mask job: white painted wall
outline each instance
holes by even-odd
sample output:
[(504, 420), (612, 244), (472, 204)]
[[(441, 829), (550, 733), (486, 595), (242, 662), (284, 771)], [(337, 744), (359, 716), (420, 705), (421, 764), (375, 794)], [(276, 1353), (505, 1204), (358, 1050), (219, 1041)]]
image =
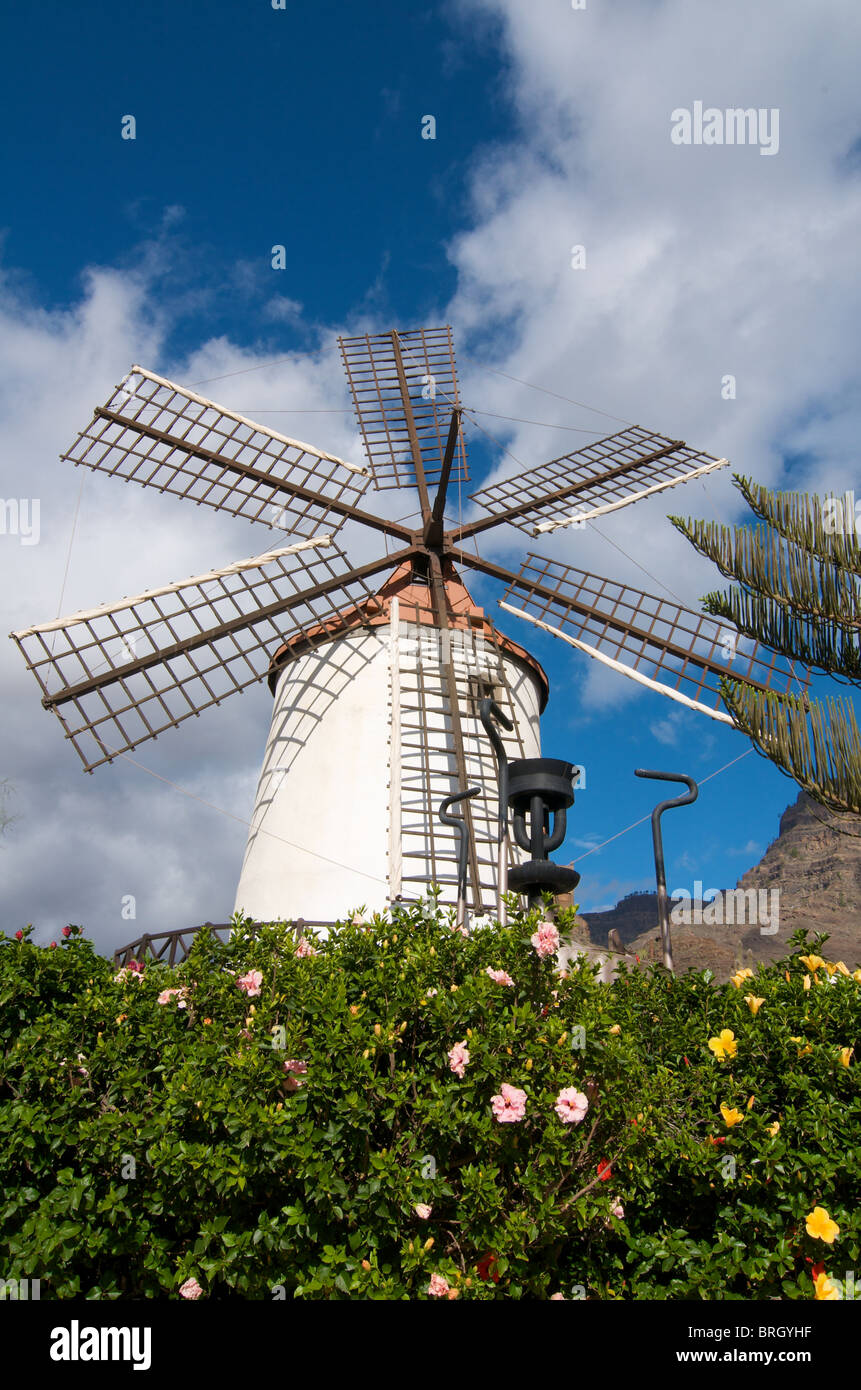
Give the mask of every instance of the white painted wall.
[(381, 909), (387, 903), (388, 755), (388, 627), (377, 627), (340, 638), (288, 662), (278, 680), (272, 719), (235, 906), (259, 921), (290, 919), (335, 920), (354, 908)]
[[(408, 709), (418, 655), (424, 664), (425, 684), (442, 686), (438, 665), (434, 669), (435, 630), (419, 629), (404, 622), (373, 627), (340, 637), (294, 659), (284, 667), (277, 683), (273, 714), (235, 906), (258, 921), (304, 919), (332, 922), (361, 907), (369, 912), (385, 908), (394, 890), (416, 898), (423, 888), (399, 880), (398, 854), (418, 840), (407, 833), (419, 825), (427, 835), (427, 814), (411, 794), (407, 750), (401, 747), (401, 776), (390, 782), (390, 752), (392, 735), (398, 748), (398, 724), (411, 722)], [(483, 785), (484, 796), (476, 807), (476, 833), (486, 832), (495, 813), (497, 792), (494, 760), (486, 735), (475, 716), (463, 718), (469, 781)], [(539, 683), (527, 666), (506, 657), (506, 671), (527, 757), (540, 756)], [(434, 756), (434, 803), (457, 788), (452, 756)], [(480, 848), (482, 886), (487, 910), (492, 906), (495, 889), (495, 849), (485, 842)], [(435, 821), (436, 842), (448, 840), (452, 873), (455, 867), (454, 834)], [(401, 861), (401, 869), (427, 880), (429, 867), (424, 860)], [(460, 678), (474, 668), (454, 649)], [(400, 721), (391, 722), (391, 709), (400, 688)], [(455, 902), (454, 886), (445, 885), (442, 902)], [(432, 714), (428, 725), (442, 732), (443, 720)], [(522, 755), (508, 738), (510, 756)], [(397, 882), (389, 886), (392, 862)]]

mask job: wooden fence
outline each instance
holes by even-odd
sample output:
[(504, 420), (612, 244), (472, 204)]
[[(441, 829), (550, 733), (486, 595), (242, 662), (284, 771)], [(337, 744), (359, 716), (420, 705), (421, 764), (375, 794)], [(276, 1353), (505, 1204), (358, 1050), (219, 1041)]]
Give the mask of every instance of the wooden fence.
[[(133, 960), (142, 961), (148, 956), (152, 959), (165, 961), (172, 966), (186, 958), (197, 932), (208, 928), (225, 942), (232, 927), (231, 923), (216, 924), (207, 922), (198, 926), (153, 933), (144, 933), (139, 938), (116, 950), (112, 959), (117, 967), (127, 966)], [(334, 924), (326, 922), (307, 922), (303, 919), (297, 919), (290, 927), (299, 936), (303, 935), (307, 927), (324, 927), (329, 928)]]

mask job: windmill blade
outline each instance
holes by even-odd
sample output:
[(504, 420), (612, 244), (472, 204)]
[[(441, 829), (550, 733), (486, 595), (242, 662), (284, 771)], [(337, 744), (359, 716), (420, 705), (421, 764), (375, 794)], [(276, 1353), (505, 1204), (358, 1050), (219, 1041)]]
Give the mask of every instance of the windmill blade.
[(689, 448), (685, 443), (633, 426), (552, 461), (476, 492), (471, 498), (492, 514), (462, 527), (452, 538), (455, 543), (507, 520), (531, 535), (577, 524), (728, 465), (728, 461)]
[(350, 517), (406, 540), (410, 534), (402, 527), (358, 510), (356, 504), (372, 481), (367, 470), (267, 428), (135, 365), (102, 407), (96, 408), (92, 421), (62, 458), (120, 478), (307, 538), (323, 530), (333, 533)]
[[(460, 402), (451, 329), (446, 327), (338, 339), (368, 462), (378, 489), (417, 487), (425, 511), (427, 504), (427, 484), (439, 480), (452, 411)], [(452, 475), (457, 480), (469, 480), (463, 438), (460, 431)]]
[(794, 681), (802, 691), (810, 685), (810, 673), (767, 648), (740, 636), (732, 627), (670, 601), (531, 553), (516, 576), (496, 565), (465, 554), (462, 561), (509, 584), (500, 606), (566, 641), (606, 665), (688, 707), (695, 708), (723, 722), (732, 723), (730, 716), (721, 710), (720, 679), (732, 676), (760, 689), (789, 690)]
[[(359, 621), (374, 597), (364, 581), (412, 553), (408, 550), (354, 569), (329, 536), (278, 549), (204, 574), (12, 633), (42, 690), (44, 707), (54, 711), (88, 772), (265, 677), (271, 651), (289, 636), (306, 635), (309, 642), (324, 641), (331, 631)], [(308, 554), (325, 548), (329, 555)]]

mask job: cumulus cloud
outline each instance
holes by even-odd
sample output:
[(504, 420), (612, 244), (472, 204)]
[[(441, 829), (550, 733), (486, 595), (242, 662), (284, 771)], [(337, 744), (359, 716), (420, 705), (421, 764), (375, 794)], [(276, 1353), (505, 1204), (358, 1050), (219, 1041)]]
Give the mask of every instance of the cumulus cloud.
[[(171, 332), (188, 301), (164, 295), (164, 271), (176, 249), (163, 231), (158, 254), (152, 242), (140, 248), (132, 269), (92, 266), (84, 273), (79, 298), (62, 309), (47, 311), (35, 304), (19, 277), (7, 273), (0, 290), (0, 497), (39, 501), (41, 525), (39, 545), (25, 545), (12, 533), (0, 537), (0, 607), (7, 632), (259, 553), (282, 541), (283, 534), (58, 461), (132, 362), (139, 362), (297, 438), (308, 437), (339, 456), (360, 459), (361, 449), (350, 415), (334, 332), (316, 330), (312, 347), (255, 372), (267, 355), (211, 338), (182, 358), (171, 354)], [(34, 920), (37, 940), (50, 941), (67, 919), (83, 923), (106, 952), (146, 931), (228, 920), (232, 907), (271, 707), (264, 683), (139, 748), (87, 777), (55, 718), (41, 707), (38, 688), (11, 641), (0, 652), (5, 734), (2, 776), (9, 779), (15, 820), (4, 835), (4, 907), (13, 926)], [(349, 542), (357, 559), (380, 552), (363, 532)], [(382, 505), (405, 507), (405, 499), (388, 497)]]

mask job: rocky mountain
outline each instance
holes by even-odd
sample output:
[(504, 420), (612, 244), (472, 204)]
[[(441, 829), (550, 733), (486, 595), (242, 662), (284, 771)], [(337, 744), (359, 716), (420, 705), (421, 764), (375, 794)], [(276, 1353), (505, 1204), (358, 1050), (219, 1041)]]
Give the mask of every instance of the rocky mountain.
[[(711, 968), (718, 979), (726, 979), (736, 967), (783, 957), (789, 936), (800, 927), (829, 933), (826, 958), (843, 961), (851, 968), (861, 967), (861, 820), (836, 816), (801, 792), (780, 818), (779, 833), (758, 863), (712, 903), (691, 902), (677, 905), (671, 931), (676, 970)], [(591, 942), (606, 947), (608, 930), (615, 928), (625, 945), (645, 960), (658, 958), (657, 897), (652, 893), (638, 893), (621, 900), (612, 910), (587, 914), (586, 921)]]

